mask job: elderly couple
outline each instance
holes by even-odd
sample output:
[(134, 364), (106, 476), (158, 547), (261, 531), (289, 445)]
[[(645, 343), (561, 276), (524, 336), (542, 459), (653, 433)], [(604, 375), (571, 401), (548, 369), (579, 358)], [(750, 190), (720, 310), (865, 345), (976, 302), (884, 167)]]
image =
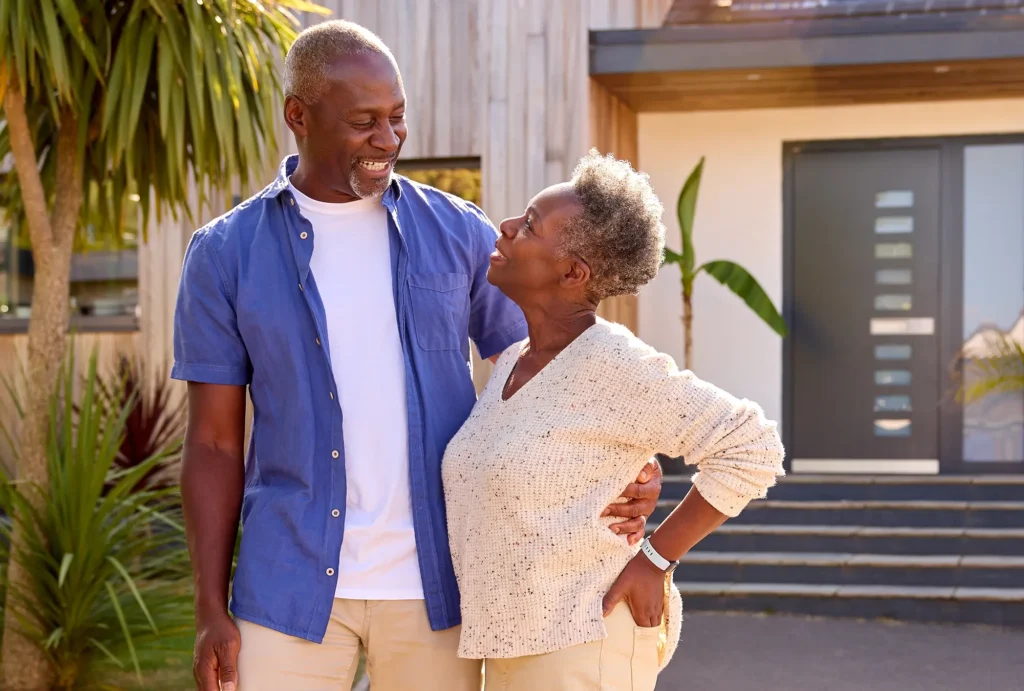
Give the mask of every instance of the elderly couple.
[[(627, 163), (592, 153), (580, 161), (570, 181), (540, 191), (523, 213), (494, 227), (476, 206), (392, 173), (406, 135), (404, 86), (391, 52), (374, 34), (350, 22), (320, 23), (300, 35), (285, 60), (285, 119), (299, 150), (266, 189), (194, 234), (186, 254), (175, 321), (173, 377), (188, 382), (188, 422), (181, 487), (196, 593), (195, 677), (199, 689), (303, 691), (350, 688), (363, 651), (374, 691), (395, 691), (652, 689), (680, 638), (681, 604), (671, 572), (688, 550), (774, 483), (784, 454), (775, 426), (754, 403), (739, 400), (683, 371), (624, 328), (595, 316), (601, 300), (635, 292), (656, 275), (663, 249), (662, 206), (645, 177)], [(656, 452), (682, 457), (699, 468), (690, 493), (646, 541), (641, 539), (661, 489)], [(477, 401), (469, 365), (468, 340), (496, 364), (489, 385)], [(247, 455), (243, 460), (246, 386), (254, 411)], [(236, 570), (232, 560), (240, 517), (243, 529)]]

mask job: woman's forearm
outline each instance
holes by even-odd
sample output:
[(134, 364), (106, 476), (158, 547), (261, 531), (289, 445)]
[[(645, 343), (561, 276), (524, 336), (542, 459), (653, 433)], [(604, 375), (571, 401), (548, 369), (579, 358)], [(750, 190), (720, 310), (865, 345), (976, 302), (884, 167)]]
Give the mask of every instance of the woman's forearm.
[(728, 516), (712, 506), (695, 488), (691, 488), (683, 500), (661, 524), (650, 537), (651, 544), (658, 553), (668, 560), (673, 561), (680, 559), (698, 543), (725, 522)]

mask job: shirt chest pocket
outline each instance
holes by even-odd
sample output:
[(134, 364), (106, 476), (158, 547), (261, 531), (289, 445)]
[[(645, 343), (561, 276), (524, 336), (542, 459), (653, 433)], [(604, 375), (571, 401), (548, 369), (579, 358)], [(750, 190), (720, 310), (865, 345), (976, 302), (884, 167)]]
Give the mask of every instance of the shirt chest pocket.
[(468, 275), (453, 273), (419, 273), (409, 275), (408, 280), (411, 316), (417, 342), (420, 348), (426, 351), (457, 350), (463, 347), (463, 341), (468, 340), (469, 286)]

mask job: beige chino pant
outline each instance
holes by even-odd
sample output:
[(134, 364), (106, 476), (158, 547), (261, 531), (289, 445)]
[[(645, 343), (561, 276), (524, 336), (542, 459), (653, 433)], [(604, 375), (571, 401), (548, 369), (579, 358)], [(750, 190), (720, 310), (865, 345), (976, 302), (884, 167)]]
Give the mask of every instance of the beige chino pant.
[(244, 621), (237, 621), (242, 639), (238, 663), (239, 691), (349, 691), (358, 667), (361, 651), (365, 650), (372, 691), (481, 691), (481, 661), (457, 658), (460, 627), (437, 632), (430, 630), (424, 600), (377, 601), (336, 599), (323, 643), (317, 644)]
[(606, 619), (608, 638), (545, 654), (505, 659), (487, 659), (485, 665), (486, 691), (654, 691), (659, 669), (658, 642), (660, 627), (646, 628), (636, 626), (628, 605), (624, 602), (618, 604)]
[[(348, 691), (353, 683), (361, 652), (365, 650), (372, 691), (481, 691), (481, 661), (457, 658), (460, 627), (437, 632), (430, 629), (423, 600), (376, 601), (336, 599), (323, 644), (317, 644), (239, 619), (241, 646), (238, 662), (239, 691)], [(657, 644), (660, 629), (636, 627), (627, 604), (620, 602), (606, 620), (608, 638), (546, 654), (515, 658), (486, 660), (486, 691), (654, 691), (659, 668)]]

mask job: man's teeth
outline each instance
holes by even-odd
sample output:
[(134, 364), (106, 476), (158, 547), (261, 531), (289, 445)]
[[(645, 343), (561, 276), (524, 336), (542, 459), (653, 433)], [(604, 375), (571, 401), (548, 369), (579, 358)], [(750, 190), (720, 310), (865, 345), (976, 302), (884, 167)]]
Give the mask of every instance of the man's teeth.
[(359, 165), (371, 171), (382, 171), (387, 169), (390, 165), (390, 161), (383, 161), (379, 162), (375, 161), (364, 161), (359, 161)]

